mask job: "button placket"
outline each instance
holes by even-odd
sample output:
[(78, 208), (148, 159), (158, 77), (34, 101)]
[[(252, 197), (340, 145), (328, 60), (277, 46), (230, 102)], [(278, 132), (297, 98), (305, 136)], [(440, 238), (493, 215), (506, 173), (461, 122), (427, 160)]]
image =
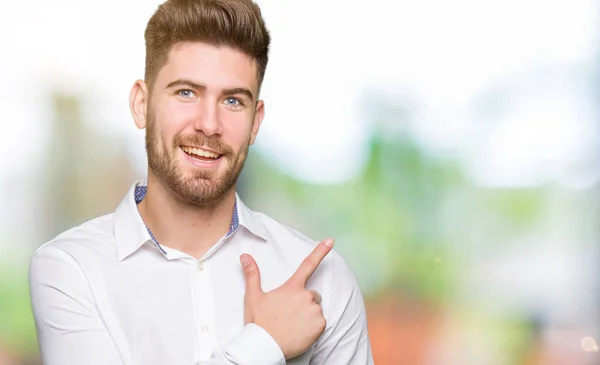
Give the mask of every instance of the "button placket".
[(214, 327), (215, 314), (214, 303), (214, 294), (210, 278), (209, 265), (205, 262), (199, 260), (196, 264), (195, 277), (196, 275), (196, 299), (198, 315), (196, 326), (198, 338), (199, 353), (200, 359), (208, 359), (216, 345), (216, 341)]

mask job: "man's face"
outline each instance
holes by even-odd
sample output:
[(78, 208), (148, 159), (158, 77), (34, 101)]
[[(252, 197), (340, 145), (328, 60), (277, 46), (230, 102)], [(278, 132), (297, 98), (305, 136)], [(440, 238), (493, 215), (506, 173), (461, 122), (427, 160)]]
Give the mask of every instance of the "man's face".
[(170, 52), (168, 62), (159, 72), (149, 97), (146, 119), (146, 144), (150, 173), (170, 190), (182, 203), (203, 206), (215, 204), (234, 187), (243, 167), (250, 146), (254, 141), (264, 113), (263, 102), (256, 100), (258, 87), (255, 62), (244, 54), (228, 47), (216, 47), (202, 43), (194, 42), (176, 45)]

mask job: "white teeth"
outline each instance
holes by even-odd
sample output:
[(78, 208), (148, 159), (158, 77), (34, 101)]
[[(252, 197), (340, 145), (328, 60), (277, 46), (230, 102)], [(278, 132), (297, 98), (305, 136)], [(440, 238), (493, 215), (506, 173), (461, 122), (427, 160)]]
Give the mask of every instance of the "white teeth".
[(214, 153), (197, 148), (184, 146), (182, 149), (185, 152), (189, 154), (193, 154), (198, 156), (216, 159), (220, 156), (219, 155)]

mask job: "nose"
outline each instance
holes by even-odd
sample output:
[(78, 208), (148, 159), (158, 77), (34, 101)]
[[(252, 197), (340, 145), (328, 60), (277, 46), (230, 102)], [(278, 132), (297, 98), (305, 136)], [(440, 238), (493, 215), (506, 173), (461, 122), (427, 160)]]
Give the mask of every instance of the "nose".
[(216, 103), (211, 101), (207, 97), (199, 106), (199, 112), (197, 116), (194, 121), (194, 128), (196, 132), (203, 132), (207, 136), (215, 135), (216, 134), (220, 134), (221, 130), (220, 122), (218, 116), (218, 109)]

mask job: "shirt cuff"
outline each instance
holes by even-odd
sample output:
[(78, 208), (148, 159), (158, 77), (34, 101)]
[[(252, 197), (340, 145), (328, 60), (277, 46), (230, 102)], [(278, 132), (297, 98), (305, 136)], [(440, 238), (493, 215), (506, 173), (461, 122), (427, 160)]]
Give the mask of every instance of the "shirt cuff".
[(252, 323), (248, 323), (244, 328), (240, 334), (228, 342), (224, 349), (227, 356), (237, 361), (237, 363), (245, 365), (286, 365), (285, 356), (277, 343), (262, 327)]

